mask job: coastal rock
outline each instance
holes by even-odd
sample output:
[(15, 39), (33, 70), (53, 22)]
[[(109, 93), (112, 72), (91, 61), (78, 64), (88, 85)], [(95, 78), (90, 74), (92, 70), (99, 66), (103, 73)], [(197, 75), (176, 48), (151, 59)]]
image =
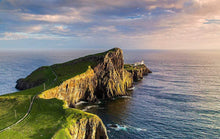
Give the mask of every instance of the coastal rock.
[(107, 98), (111, 98), (117, 96), (128, 95), (126, 91), (127, 89), (133, 85), (132, 75), (124, 69), (123, 51), (120, 49), (118, 47), (107, 53), (104, 58), (94, 69), (94, 71), (96, 75), (98, 83), (98, 85), (96, 88), (95, 95), (99, 98), (105, 99)]
[[(17, 83), (15, 87), (15, 88), (21, 90), (25, 90), (36, 86), (39, 84), (37, 83), (37, 85), (36, 84), (32, 82), (26, 81), (22, 78), (20, 79), (19, 79), (15, 82)], [(38, 83), (40, 84), (42, 83)]]
[(145, 76), (149, 74), (150, 73), (151, 73), (153, 72), (149, 70), (146, 66), (147, 65), (142, 64), (137, 66), (135, 66), (131, 64), (127, 64), (124, 66), (128, 69), (126, 70), (131, 73), (133, 77), (133, 80), (136, 82), (144, 78), (142, 77)]

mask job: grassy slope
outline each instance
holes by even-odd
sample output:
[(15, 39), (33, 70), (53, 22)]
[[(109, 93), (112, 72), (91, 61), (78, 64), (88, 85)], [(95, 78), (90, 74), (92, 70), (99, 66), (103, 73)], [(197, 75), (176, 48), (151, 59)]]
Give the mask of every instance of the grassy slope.
[[(83, 117), (91, 116), (92, 115), (78, 110), (66, 108), (63, 107), (64, 102), (60, 100), (54, 99), (47, 100), (43, 99), (37, 98), (34, 103), (30, 115), (26, 119), (17, 125), (14, 126), (10, 129), (0, 133), (0, 138), (37, 138), (51, 138), (55, 133), (58, 137), (68, 138), (64, 128), (68, 125), (72, 118), (76, 121)], [(14, 123), (19, 119), (25, 115), (27, 111), (30, 104), (31, 98), (36, 94), (40, 93), (43, 89), (43, 83), (41, 85), (33, 88), (18, 92), (1, 96), (0, 97), (0, 130)], [(52, 88), (59, 84), (68, 79), (84, 72), (88, 69), (88, 66), (94, 67), (98, 63), (86, 61), (74, 64), (70, 64), (75, 60), (61, 64), (57, 64), (50, 66), (45, 66), (38, 69), (32, 73), (32, 74), (25, 78), (26, 81), (44, 81), (46, 85), (46, 89)], [(56, 81), (54, 81), (55, 76), (53, 72), (54, 71), (58, 77)], [(97, 55), (103, 55), (107, 53), (105, 51), (104, 53), (94, 54)], [(15, 116), (15, 109), (16, 113), (17, 116)], [(57, 131), (59, 132), (56, 134)]]

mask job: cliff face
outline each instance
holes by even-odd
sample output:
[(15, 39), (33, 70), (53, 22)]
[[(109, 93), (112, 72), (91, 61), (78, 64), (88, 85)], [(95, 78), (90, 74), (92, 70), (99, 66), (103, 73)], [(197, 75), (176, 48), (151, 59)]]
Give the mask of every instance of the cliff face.
[(94, 69), (95, 74), (96, 73), (97, 80), (98, 82), (98, 86), (96, 87), (96, 91), (95, 94), (98, 98), (106, 99), (104, 98), (110, 98), (116, 96), (125, 95), (127, 94), (126, 89), (127, 91), (127, 88), (131, 87), (133, 82), (132, 77), (132, 75), (124, 69), (124, 66), (123, 53), (121, 49), (114, 49), (114, 50), (107, 53), (104, 58), (102, 62), (100, 62)]
[(65, 100), (70, 107), (74, 107), (74, 105), (78, 102), (82, 100), (86, 101), (93, 102), (97, 100), (97, 98), (94, 93), (95, 92), (95, 88), (97, 85), (96, 75), (95, 74), (93, 69), (89, 68), (85, 73), (78, 75), (62, 83), (61, 85), (51, 89), (47, 90), (41, 94), (40, 93), (39, 97), (47, 99), (56, 98), (63, 100)]
[(60, 85), (54, 88), (48, 90), (39, 95), (39, 97), (47, 99), (53, 98), (57, 98), (63, 100), (65, 100), (70, 107), (74, 107), (77, 102), (82, 101), (94, 102), (100, 99), (105, 99), (114, 97), (119, 96), (128, 95), (127, 89), (133, 86), (133, 82), (143, 78), (143, 76), (149, 73), (150, 71), (145, 65), (141, 66), (135, 67), (135, 70), (128, 70), (124, 69), (123, 53), (121, 49), (116, 48), (107, 52), (103, 57), (104, 58), (99, 58), (99, 63), (93, 69), (89, 67), (87, 71), (68, 80), (67, 80)]
[(87, 118), (89, 119), (82, 118), (76, 123), (70, 126), (69, 126), (68, 130), (71, 136), (71, 138), (76, 139), (108, 139), (107, 132), (105, 127), (101, 120), (102, 119), (92, 118)]

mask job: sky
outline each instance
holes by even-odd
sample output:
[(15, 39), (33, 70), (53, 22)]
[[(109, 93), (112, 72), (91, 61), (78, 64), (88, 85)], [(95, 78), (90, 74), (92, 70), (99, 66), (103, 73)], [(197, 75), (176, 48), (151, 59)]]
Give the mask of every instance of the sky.
[(115, 47), (119, 47), (125, 49), (220, 49), (220, 0), (0, 0), (0, 49), (42, 49), (46, 48), (55, 49), (105, 49)]

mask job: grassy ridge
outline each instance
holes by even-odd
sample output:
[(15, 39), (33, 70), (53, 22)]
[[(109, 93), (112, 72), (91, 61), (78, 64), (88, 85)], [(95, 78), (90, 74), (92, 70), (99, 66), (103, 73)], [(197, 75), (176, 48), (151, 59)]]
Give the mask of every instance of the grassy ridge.
[(101, 53), (93, 54), (95, 55), (90, 55), (73, 60), (63, 63), (51, 65), (52, 66), (43, 66), (39, 68), (32, 72), (32, 73), (22, 80), (31, 84), (34, 84), (34, 86), (40, 85), (44, 83), (50, 82), (51, 83), (53, 81), (54, 77), (54, 73), (56, 74), (58, 78), (55, 85), (59, 85), (60, 84), (64, 81), (75, 76), (85, 72), (88, 68), (88, 66), (92, 67), (92, 68), (96, 66), (99, 63), (95, 60), (93, 60), (91, 59), (96, 57), (103, 56), (108, 52), (113, 50), (112, 48), (111, 50)]
[(85, 72), (88, 68), (88, 66), (89, 66), (93, 68), (99, 63), (95, 60), (92, 60), (92, 58), (97, 57), (105, 56), (108, 52), (112, 52), (116, 50), (118, 48), (114, 48), (104, 52), (86, 56), (63, 63), (51, 65), (52, 66), (44, 66), (39, 68), (31, 73), (31, 74), (22, 80), (26, 81), (30, 83), (33, 82), (34, 84), (38, 84), (38, 85), (42, 84), (46, 82), (52, 82), (53, 78), (54, 80), (54, 76), (53, 72), (55, 72), (58, 77), (58, 78), (55, 85), (58, 85), (64, 81), (75, 76)]

